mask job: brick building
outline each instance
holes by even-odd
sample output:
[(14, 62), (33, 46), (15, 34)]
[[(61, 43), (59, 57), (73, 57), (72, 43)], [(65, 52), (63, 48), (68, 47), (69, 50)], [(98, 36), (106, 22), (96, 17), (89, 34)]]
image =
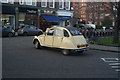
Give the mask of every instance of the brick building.
[[(74, 13), (78, 16), (77, 17), (81, 19), (79, 20), (85, 20), (86, 24), (89, 24), (87, 23), (91, 24), (95, 24), (99, 26), (103, 25), (102, 24), (102, 20), (103, 21), (105, 17), (109, 17), (112, 21), (113, 19), (113, 22), (111, 26), (114, 26), (115, 22), (114, 18), (112, 14), (108, 9), (108, 8), (103, 5), (103, 2), (76, 2), (75, 4), (75, 1), (73, 6), (74, 8), (75, 13), (74, 11)], [(110, 2), (105, 2), (108, 4), (110, 4), (108, 3)], [(109, 5), (108, 6), (108, 7), (112, 7)]]

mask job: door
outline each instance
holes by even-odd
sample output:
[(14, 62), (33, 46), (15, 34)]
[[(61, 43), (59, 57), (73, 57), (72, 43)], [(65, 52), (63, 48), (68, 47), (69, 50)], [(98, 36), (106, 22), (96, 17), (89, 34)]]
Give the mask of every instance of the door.
[(51, 29), (46, 33), (45, 38), (45, 40), (44, 45), (47, 46), (52, 47), (53, 41), (54, 36), (53, 38), (54, 30), (55, 29)]
[(62, 30), (59, 29), (55, 29), (54, 32), (53, 45), (53, 47), (55, 47), (59, 48), (61, 43), (63, 39), (63, 34)]

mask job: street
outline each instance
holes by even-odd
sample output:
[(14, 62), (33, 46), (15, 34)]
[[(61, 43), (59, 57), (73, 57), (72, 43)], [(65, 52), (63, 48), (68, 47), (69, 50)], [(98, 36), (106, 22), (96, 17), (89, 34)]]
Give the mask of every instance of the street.
[[(32, 43), (33, 36), (27, 36), (25, 37), (21, 36), (19, 37), (3, 38), (2, 41), (2, 64), (3, 70), (2, 74), (3, 78), (118, 78), (118, 75), (119, 69), (117, 69), (111, 65), (109, 65), (118, 62), (118, 54), (114, 52), (101, 51), (97, 50), (89, 50), (85, 52), (83, 53), (85, 54), (72, 54), (68, 56), (66, 56), (62, 55), (60, 51), (57, 49), (46, 48), (40, 49), (39, 50), (34, 48), (34, 46)], [(109, 60), (108, 62), (106, 61)]]

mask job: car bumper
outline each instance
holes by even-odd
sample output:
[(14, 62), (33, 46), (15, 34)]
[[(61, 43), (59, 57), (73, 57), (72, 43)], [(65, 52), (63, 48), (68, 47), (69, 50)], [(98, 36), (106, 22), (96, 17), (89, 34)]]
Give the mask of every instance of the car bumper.
[(89, 47), (86, 47), (78, 49), (70, 50), (72, 52), (76, 52), (85, 51), (89, 50)]

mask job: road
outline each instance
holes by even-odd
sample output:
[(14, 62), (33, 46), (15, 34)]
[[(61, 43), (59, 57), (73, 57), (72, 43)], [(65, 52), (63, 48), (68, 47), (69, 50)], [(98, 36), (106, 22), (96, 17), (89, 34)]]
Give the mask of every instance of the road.
[(71, 54), (70, 56), (66, 56), (62, 55), (60, 51), (56, 49), (46, 48), (41, 49), (39, 50), (35, 49), (32, 43), (33, 36), (24, 37), (20, 36), (22, 37), (3, 38), (2, 40), (3, 42), (2, 49), (2, 62), (3, 72), (2, 74), (3, 78), (118, 78), (118, 75), (119, 69), (113, 68), (112, 65), (109, 64), (117, 62), (114, 62), (118, 60), (118, 54), (114, 52), (110, 52), (94, 50), (89, 50), (85, 52), (83, 53), (85, 54)]

